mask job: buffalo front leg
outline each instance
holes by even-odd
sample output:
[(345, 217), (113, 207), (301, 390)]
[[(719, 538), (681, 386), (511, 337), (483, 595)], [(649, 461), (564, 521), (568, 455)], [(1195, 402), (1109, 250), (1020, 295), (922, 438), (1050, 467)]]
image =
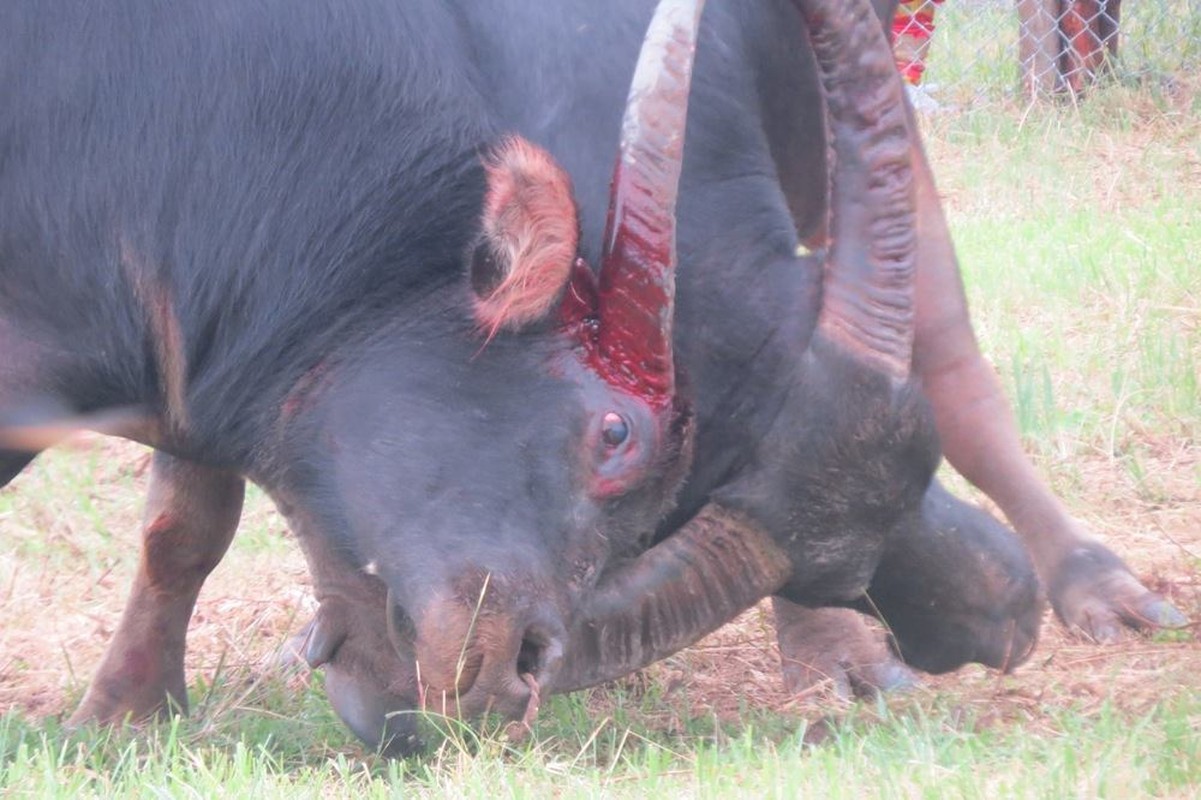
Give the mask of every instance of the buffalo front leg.
[[(904, 687), (914, 680), (908, 667), (939, 674), (975, 661), (1007, 672), (1026, 660), (1036, 643), (1044, 605), (1040, 587), (1026, 550), (1015, 535), (985, 512), (954, 497), (935, 480), (926, 493), (918, 513), (905, 515), (892, 532), (866, 594), (849, 609), (806, 609), (775, 598), (775, 610), (786, 688), (794, 694), (829, 678), (840, 696), (848, 698)], [(866, 624), (858, 611), (881, 618), (889, 634)]]
[(980, 353), (971, 326), (959, 268), (928, 163), (919, 145), (914, 146), (913, 155), (918, 214), (918, 253), (916, 277), (914, 367), (931, 402), (944, 452), (951, 465), (998, 504), (1032, 555), (1056, 613), (1066, 625), (1100, 641), (1115, 639), (1124, 625), (1136, 628), (1183, 625), (1187, 620), (1163, 598), (1145, 588), (1118, 556), (1086, 532), (1045, 485), (1022, 449), (1015, 419), (994, 373)]
[(164, 709), (187, 710), (184, 662), (186, 632), (191, 613), (204, 580), (224, 555), (238, 525), (244, 494), (243, 478), (157, 452), (154, 457), (148, 503), (145, 515), (141, 558), (134, 585), (117, 631), (80, 706), (71, 719), (72, 724), (94, 721), (105, 723), (144, 718)]

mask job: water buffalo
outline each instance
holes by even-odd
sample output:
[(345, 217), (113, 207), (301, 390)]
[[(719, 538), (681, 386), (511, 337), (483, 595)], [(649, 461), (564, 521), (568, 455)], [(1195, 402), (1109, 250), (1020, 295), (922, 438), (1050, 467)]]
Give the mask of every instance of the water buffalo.
[[(1008, 531), (930, 484), (942, 433), (953, 461), (1002, 503), (1022, 532), (1048, 526), (1032, 550), (1067, 618), (1154, 601), (1100, 545), (1085, 545), (1022, 460), (1010, 430), (990, 425), (977, 443), (953, 435), (1001, 401), (978, 370), (952, 257), (879, 31), (862, 3), (805, 2), (809, 35), (791, 6), (713, 3), (702, 31), (688, 138), (683, 138), (696, 4), (667, 2), (639, 61), (649, 2), (535, 8), (527, 3), (354, 2), (290, 4), (116, 2), (102, 15), (81, 2), (26, 2), (0, 11), (4, 93), (0, 157), (0, 486), (66, 429), (88, 426), (153, 445), (155, 455), (140, 567), (124, 617), (74, 720), (115, 720), (185, 703), (183, 643), (195, 595), (235, 532), (245, 478), (264, 486), (288, 518), (309, 558), (320, 608), (305, 645), (339, 714), (365, 740), (406, 747), (411, 727), (393, 711), (429, 705), (463, 715), (528, 713), (540, 690), (566, 690), (630, 670), (680, 647), (765, 595), (779, 597), (783, 631), (804, 643), (812, 620), (798, 605), (862, 605), (867, 587), (910, 664), (941, 670), (974, 658), (1001, 666), (1019, 662), (1034, 641), (1040, 603), (1024, 551)], [(798, 258), (798, 235), (820, 239), (831, 182), (830, 248)], [(824, 95), (837, 167), (825, 178)], [(598, 277), (576, 255), (597, 256)]]
[[(761, 443), (805, 450), (809, 426), (827, 425), (841, 413), (814, 403), (797, 387), (821, 382), (796, 373), (800, 350), (780, 327), (799, 317), (810, 325), (817, 315), (818, 277), (810, 260), (793, 255), (799, 242), (815, 249), (828, 241), (824, 130), (819, 87), (802, 24), (788, 0), (743, 3), (713, 1), (708, 5), (698, 48), (679, 206), (680, 275), (676, 317), (677, 363), (694, 388), (698, 429), (695, 461), (676, 508), (656, 533), (664, 541), (711, 500), (727, 500), (737, 484), (759, 493), (774, 480), (780, 494), (817, 508), (836, 478), (780, 481)], [(912, 151), (918, 235), (914, 294), (913, 373), (931, 407), (942, 450), (954, 467), (999, 504), (1030, 554), (1057, 615), (1066, 625), (1098, 640), (1113, 640), (1124, 626), (1180, 625), (1184, 618), (1162, 598), (1142, 586), (1118, 557), (1078, 525), (1040, 479), (1023, 451), (1008, 404), (973, 335), (959, 270), (929, 166), (914, 133)], [(578, 8), (551, 20), (524, 19), (521, 0), (500, 0), (496, 19), (472, 17), (487, 92), (508, 124), (548, 149), (571, 172), (582, 221), (581, 248), (586, 257), (601, 251), (599, 213), (606, 201), (608, 165), (596, 155), (598, 144), (618, 129), (623, 84), (649, 4), (635, 0)], [(852, 613), (805, 609), (783, 593), (774, 599), (786, 675), (794, 683), (819, 675), (833, 676), (848, 689), (904, 679), (885, 647)], [(921, 630), (919, 592), (910, 595), (911, 610), (886, 612), (881, 602), (905, 602), (904, 576), (916, 568), (908, 556), (885, 554), (870, 590), (899, 640), (905, 661), (939, 669), (922, 647), (906, 646), (902, 628)], [(995, 524), (957, 505), (935, 484), (923, 502), (944, 528), (983, 530)], [(776, 427), (781, 394), (799, 394), (787, 401), (811, 403), (797, 428)], [(879, 19), (891, 21), (896, 2), (874, 1)], [(869, 413), (849, 392), (836, 407)], [(923, 557), (942, 558), (947, 569), (962, 562), (941, 550)], [(943, 616), (952, 604), (939, 602), (930, 613)], [(504, 18), (506, 36), (487, 36)], [(777, 508), (778, 515), (803, 516), (797, 508)], [(814, 514), (819, 529), (835, 517)]]

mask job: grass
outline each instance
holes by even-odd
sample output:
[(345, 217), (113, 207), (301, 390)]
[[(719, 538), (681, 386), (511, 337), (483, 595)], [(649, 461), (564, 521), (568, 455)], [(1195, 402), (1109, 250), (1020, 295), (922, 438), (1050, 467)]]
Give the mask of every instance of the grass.
[[(191, 717), (133, 730), (64, 732), (60, 716), (77, 701), (117, 617), (136, 559), (137, 532), (147, 455), (123, 443), (89, 439), (45, 456), (0, 497), (0, 796), (506, 797), (1188, 797), (1201, 791), (1201, 648), (1189, 630), (1138, 638), (1105, 649), (1069, 638), (1051, 622), (1032, 661), (1011, 677), (971, 667), (881, 704), (827, 705), (785, 694), (764, 610), (754, 610), (707, 641), (614, 686), (550, 700), (526, 743), (456, 728), (441, 747), (419, 759), (388, 763), (363, 750), (337, 722), (322, 694), (320, 675), (284, 674), (268, 665), (312, 608), (303, 561), (268, 502), (253, 492), (234, 549), (205, 587), (190, 634)], [(1002, 101), (973, 112), (934, 116), (923, 123), (961, 258), (979, 337), (1014, 401), (1028, 448), (1072, 511), (1128, 558), (1139, 574), (1195, 620), (1201, 619), (1201, 168), (1201, 122), (1192, 99), (1141, 93), (1115, 84), (1077, 108), (1028, 108)]]
[[(1013, 118), (983, 115), (951, 116), (933, 122), (933, 156), (940, 168), (953, 163), (959, 170), (940, 169), (970, 298), (978, 313), (977, 330), (987, 353), (1010, 353), (1001, 370), (1008, 373), (1023, 432), (1046, 443), (1063, 432), (1090, 446), (1101, 440), (1112, 453), (1115, 412), (1186, 437), (1196, 437), (1201, 416), (1201, 349), (1198, 345), (1197, 264), (1201, 256), (1201, 159), (1197, 156), (1197, 117), (1164, 115), (1152, 106), (1143, 109), (1143, 121), (1102, 117), (1099, 112), (1039, 114), (1019, 125)], [(1107, 381), (1077, 381), (1078, 373), (1106, 377)]]
[[(731, 732), (679, 736), (669, 742), (624, 731), (607, 720), (516, 746), (497, 741), (452, 742), (421, 760), (391, 763), (353, 752), (326, 749), (293, 720), (227, 720), (221, 733), (194, 722), (176, 720), (133, 735), (113, 731), (66, 734), (53, 725), (34, 726), (14, 716), (0, 717), (0, 784), (10, 796), (66, 797), (87, 796), (385, 797), (400, 796), (559, 797), (797, 797), (860, 798), (869, 796), (950, 798), (1182, 796), (1194, 787), (1201, 761), (1201, 740), (1194, 734), (1201, 717), (1201, 700), (1195, 696), (1167, 703), (1135, 719), (1107, 704), (1092, 713), (1068, 707), (1047, 715), (1035, 734), (1016, 726), (999, 728), (943, 701), (912, 701), (900, 708), (862, 708), (829, 727), (820, 746), (807, 742), (805, 726), (765, 733), (750, 722)], [(550, 714), (571, 718), (572, 698), (559, 698)]]

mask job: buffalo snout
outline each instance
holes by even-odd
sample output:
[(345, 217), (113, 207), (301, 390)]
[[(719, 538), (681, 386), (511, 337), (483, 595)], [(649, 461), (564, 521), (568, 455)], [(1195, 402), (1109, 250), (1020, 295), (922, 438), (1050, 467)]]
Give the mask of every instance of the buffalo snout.
[(419, 690), (419, 704), (423, 710), (465, 719), (493, 712), (513, 720), (528, 716), (531, 704), (537, 706), (539, 686), (551, 683), (562, 665), (567, 634), (566, 603), (531, 577), (499, 576), (490, 572), (472, 571), (470, 579), (460, 580), (452, 591), (436, 592), (423, 602), (405, 605), (394, 591), (387, 594), (387, 626), (389, 638), (398, 656), (415, 671)]

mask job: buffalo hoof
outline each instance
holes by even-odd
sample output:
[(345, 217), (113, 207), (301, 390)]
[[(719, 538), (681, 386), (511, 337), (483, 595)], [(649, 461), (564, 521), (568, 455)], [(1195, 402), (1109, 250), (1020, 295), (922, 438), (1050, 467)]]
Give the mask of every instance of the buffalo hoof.
[(284, 642), (278, 651), (265, 662), (264, 666), (267, 670), (285, 674), (309, 671), (310, 667), (305, 658), (305, 652), (315, 620), (310, 620)]
[(1017, 600), (986, 610), (968, 608), (962, 612), (954, 613), (937, 607), (934, 612), (916, 605), (905, 606), (894, 598), (890, 603), (892, 613), (886, 617), (895, 647), (908, 665), (932, 674), (941, 674), (957, 669), (967, 663), (976, 662), (1008, 673), (1028, 659), (1038, 641), (1043, 605), (1037, 593), (1037, 584), (1032, 581), (1016, 584)]
[(913, 687), (918, 681), (916, 674), (896, 657), (889, 646), (884, 632), (868, 624), (861, 613), (847, 609), (835, 608), (809, 609), (778, 598), (773, 598), (785, 690), (794, 695), (803, 695), (829, 686), (840, 699), (871, 698), (883, 692), (901, 691)]
[(1136, 579), (1122, 560), (1107, 548), (1097, 542), (1087, 542), (1073, 550), (1061, 563), (1050, 581), (1049, 594), (1055, 613), (1069, 629), (1097, 642), (1112, 642), (1118, 640), (1124, 627), (1140, 630), (1181, 627), (1188, 624), (1187, 618), (1160, 595), (1147, 589)]
[(110, 678), (102, 679), (98, 677), (89, 688), (80, 705), (66, 722), (67, 728), (78, 728), (93, 724), (107, 725), (142, 722), (156, 717), (161, 718), (187, 713), (186, 702), (177, 701), (162, 685), (151, 683), (140, 685), (130, 681), (116, 680)]
[(871, 594), (872, 602), (861, 610), (882, 612), (882, 618), (891, 635), (890, 643), (907, 665), (932, 674), (943, 674), (973, 661), (1008, 673), (1028, 659), (1037, 643), (1045, 606), (1034, 571), (982, 570), (974, 592), (941, 593), (937, 581), (930, 580), (934, 590), (928, 595), (911, 596), (896, 586), (881, 582)]

